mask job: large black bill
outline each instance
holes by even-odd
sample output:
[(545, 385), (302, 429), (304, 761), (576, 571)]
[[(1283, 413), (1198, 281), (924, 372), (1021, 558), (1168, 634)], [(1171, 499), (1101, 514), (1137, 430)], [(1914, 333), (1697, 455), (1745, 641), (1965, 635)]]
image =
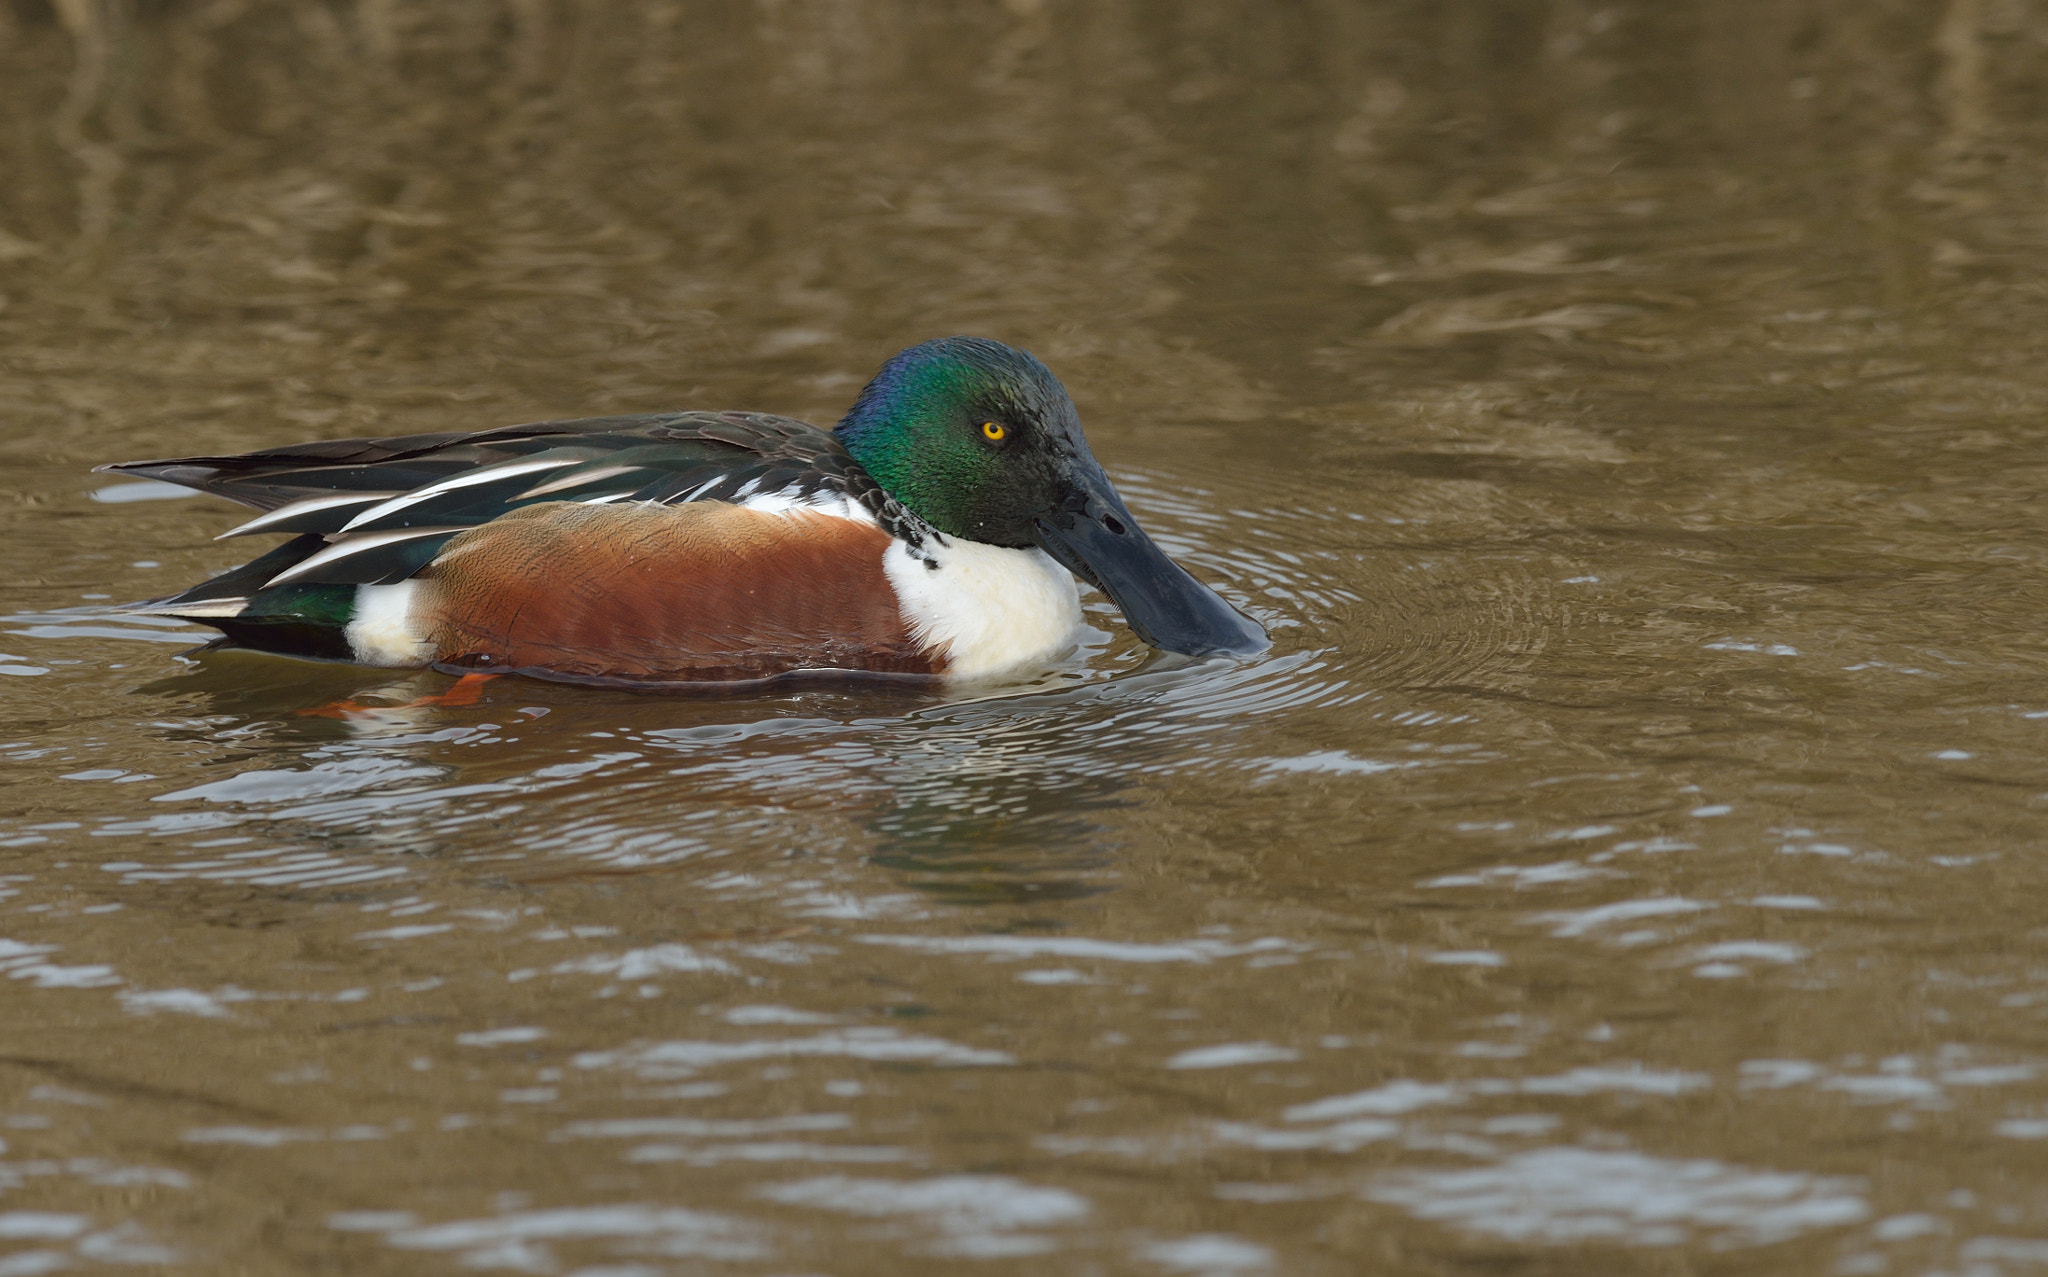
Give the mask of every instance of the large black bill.
[(1086, 484), (1085, 498), (1037, 517), (1032, 524), (1036, 542), (1063, 566), (1103, 590), (1122, 611), (1131, 629), (1146, 643), (1166, 651), (1197, 656), (1221, 653), (1255, 654), (1271, 646), (1264, 629), (1177, 565), (1142, 531), (1104, 478), (1097, 484)]

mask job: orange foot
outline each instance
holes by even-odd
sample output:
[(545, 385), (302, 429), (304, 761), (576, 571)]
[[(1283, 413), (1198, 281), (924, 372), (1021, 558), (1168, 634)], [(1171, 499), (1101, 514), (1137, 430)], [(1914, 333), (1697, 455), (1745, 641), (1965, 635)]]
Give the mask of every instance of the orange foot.
[(475, 705), (481, 699), (484, 683), (503, 675), (497, 673), (470, 673), (462, 676), (443, 694), (425, 696), (399, 706), (365, 704), (349, 700), (343, 700), (317, 707), (297, 711), (298, 716), (344, 719), (352, 715), (410, 709), (431, 706), (457, 708)]

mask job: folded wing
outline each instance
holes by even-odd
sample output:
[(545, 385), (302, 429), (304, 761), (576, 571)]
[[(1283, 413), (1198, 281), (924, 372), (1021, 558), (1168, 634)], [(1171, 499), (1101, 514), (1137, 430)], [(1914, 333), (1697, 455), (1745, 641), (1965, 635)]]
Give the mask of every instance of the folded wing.
[(862, 505), (887, 526), (903, 515), (828, 432), (800, 421), (763, 414), (696, 412), (539, 423), (479, 432), (317, 442), (236, 455), (122, 463), (100, 469), (174, 483), (233, 499), (262, 513), (222, 535), (282, 534), (292, 538), (267, 554), (179, 593), (138, 605), (143, 610), (210, 620), (270, 589), (288, 586), (346, 586), (393, 583), (413, 577), (457, 534), (534, 503), (738, 501), (778, 493), (800, 503), (828, 493)]

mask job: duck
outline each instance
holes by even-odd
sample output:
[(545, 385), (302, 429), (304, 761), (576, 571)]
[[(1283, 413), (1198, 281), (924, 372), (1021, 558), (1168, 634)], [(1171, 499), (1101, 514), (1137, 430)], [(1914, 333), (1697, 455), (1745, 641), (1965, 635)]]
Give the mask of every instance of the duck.
[(275, 654), (476, 676), (512, 673), (595, 683), (734, 685), (805, 675), (877, 675), (946, 682), (987, 681), (1048, 665), (1072, 650), (1083, 627), (1079, 583), (1100, 589), (1144, 644), (1186, 657), (1253, 656), (1270, 646), (1265, 628), (1176, 563), (1144, 532), (1090, 450), (1074, 403), (1059, 379), (1032, 354), (986, 338), (954, 335), (913, 345), (886, 361), (833, 430), (758, 411), (687, 411), (541, 422), (480, 431), (312, 442), (231, 455), (117, 463), (97, 468), (218, 494), (260, 512), (217, 538), (284, 535), (276, 548), (187, 589), (126, 608), (216, 628), (226, 644)]

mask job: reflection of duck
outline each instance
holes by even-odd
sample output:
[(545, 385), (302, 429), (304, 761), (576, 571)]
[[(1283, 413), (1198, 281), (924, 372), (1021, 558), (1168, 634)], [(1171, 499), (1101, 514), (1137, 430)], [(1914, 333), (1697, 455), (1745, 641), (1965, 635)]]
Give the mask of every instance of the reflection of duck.
[(1074, 406), (1056, 377), (1031, 355), (985, 339), (955, 337), (919, 344), (889, 360), (832, 433), (792, 419), (743, 412), (693, 412), (552, 422), (479, 432), (304, 444), (236, 456), (128, 463), (104, 467), (218, 493), (264, 512), (226, 535), (287, 533), (292, 539), (251, 562), (137, 610), (198, 620), (250, 648), (389, 666), (435, 665), (639, 681), (731, 681), (822, 669), (974, 678), (1047, 661), (1067, 646), (1081, 619), (1072, 571), (1104, 589), (1146, 643), (1181, 654), (1248, 653), (1265, 648), (1264, 631), (1172, 562), (1140, 529), (1087, 447)]

